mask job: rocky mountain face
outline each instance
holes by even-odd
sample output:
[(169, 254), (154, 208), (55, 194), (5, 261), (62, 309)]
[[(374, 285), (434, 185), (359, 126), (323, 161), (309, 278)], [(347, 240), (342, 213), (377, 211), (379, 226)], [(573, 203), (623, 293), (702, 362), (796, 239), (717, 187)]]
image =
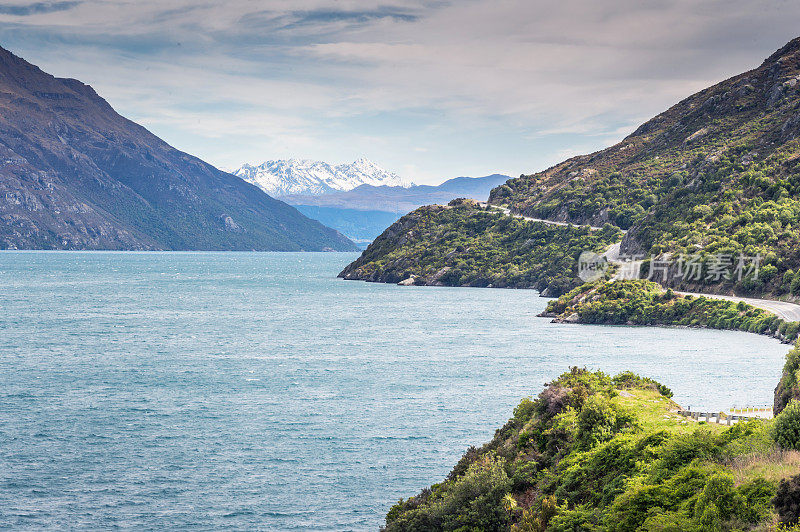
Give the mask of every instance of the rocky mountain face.
[[(766, 244), (797, 225), (800, 209), (797, 200), (800, 189), (800, 62), (800, 37), (785, 45), (757, 68), (720, 83), (687, 98), (639, 127), (635, 132), (616, 145), (593, 154), (572, 158), (543, 172), (522, 177), (492, 191), (491, 203), (509, 205), (513, 211), (554, 220), (599, 225), (608, 222), (630, 230), (622, 245), (623, 254), (708, 249), (709, 242), (734, 237), (757, 220), (775, 227), (771, 235), (753, 235)], [(749, 234), (741, 233), (737, 243), (741, 249), (750, 245)]]
[(350, 164), (332, 165), (324, 162), (295, 159), (267, 161), (257, 166), (246, 164), (232, 173), (257, 186), (270, 195), (277, 197), (297, 194), (310, 195), (318, 195), (351, 190), (362, 185), (397, 187), (409, 187), (413, 184), (363, 157)]
[[(794, 141), (800, 133), (800, 37), (789, 43), (767, 59), (760, 67), (724, 81), (687, 98), (642, 125), (619, 143), (596, 153), (574, 157), (543, 172), (520, 177), (493, 191), (490, 199), (491, 203), (506, 203), (521, 212), (546, 216), (559, 221), (590, 222), (594, 225), (610, 222), (626, 229), (642, 222), (656, 205), (672, 199), (671, 194), (687, 189), (691, 192), (701, 191), (704, 177), (722, 167), (732, 158), (734, 164), (729, 173), (739, 175), (760, 166), (761, 162), (778, 152), (795, 150)], [(773, 171), (781, 175), (792, 173), (792, 167)]]
[[(786, 44), (757, 68), (731, 78), (691, 96), (644, 124), (621, 142), (602, 151), (573, 158), (537, 174), (521, 176), (495, 188), (490, 195), (490, 204), (508, 206), (512, 212), (535, 218), (597, 226), (609, 224), (628, 230), (621, 244), (621, 254), (648, 256), (660, 260), (667, 256), (697, 259), (704, 273), (696, 279), (678, 278), (671, 269), (666, 284), (695, 291), (800, 296), (800, 37)], [(745, 279), (710, 275), (715, 260), (735, 261), (737, 257), (757, 257), (761, 262), (757, 274)], [(477, 261), (475, 249), (453, 252), (462, 264)], [(381, 246), (388, 254), (391, 246), (383, 240)], [(402, 238), (394, 243), (402, 249)], [(462, 231), (470, 231), (468, 221)]]
[(355, 246), (339, 233), (303, 216), (295, 209), (266, 195), (261, 190), (192, 156), (175, 149), (139, 125), (117, 114), (92, 88), (76, 80), (56, 78), (7, 51), (0, 48), (0, 242), (0, 249), (254, 250), (352, 250)]

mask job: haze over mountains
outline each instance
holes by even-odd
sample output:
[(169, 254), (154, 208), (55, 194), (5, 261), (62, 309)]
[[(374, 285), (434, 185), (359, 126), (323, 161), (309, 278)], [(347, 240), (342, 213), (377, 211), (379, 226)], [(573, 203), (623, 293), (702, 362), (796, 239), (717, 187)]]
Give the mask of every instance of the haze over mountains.
[(415, 185), (407, 187), (362, 185), (351, 190), (334, 192), (321, 195), (289, 194), (281, 198), (292, 205), (312, 205), (322, 207), (350, 208), (362, 210), (376, 209), (381, 211), (404, 214), (422, 205), (446, 203), (455, 198), (485, 199), (493, 188), (506, 182), (511, 177), (501, 174), (494, 174), (483, 177), (458, 177), (450, 179), (438, 185)]
[(267, 195), (261, 190), (190, 155), (176, 150), (141, 126), (117, 114), (91, 87), (73, 79), (56, 78), (0, 47), (0, 249), (253, 250), (353, 250), (355, 245), (342, 235), (305, 216), (292, 207)]

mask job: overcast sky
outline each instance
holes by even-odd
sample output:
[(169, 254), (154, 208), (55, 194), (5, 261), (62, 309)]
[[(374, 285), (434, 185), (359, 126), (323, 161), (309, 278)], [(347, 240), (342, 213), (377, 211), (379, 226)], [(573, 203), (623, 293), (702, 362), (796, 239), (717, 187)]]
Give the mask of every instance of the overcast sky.
[(78, 0), (25, 2), (0, 0), (0, 44), (51, 73), (88, 82), (122, 114), (140, 123), (175, 146), (225, 168), (291, 156), (340, 163), (364, 156), (418, 183), (435, 183), (457, 175), (518, 174), (541, 170), (571, 155), (592, 151), (618, 141), (640, 123), (697, 90), (753, 67), (800, 32), (800, 1), (756, 0), (562, 0), (555, 2), (529, 0), (445, 1), (403, 0), (379, 2), (356, 0)]

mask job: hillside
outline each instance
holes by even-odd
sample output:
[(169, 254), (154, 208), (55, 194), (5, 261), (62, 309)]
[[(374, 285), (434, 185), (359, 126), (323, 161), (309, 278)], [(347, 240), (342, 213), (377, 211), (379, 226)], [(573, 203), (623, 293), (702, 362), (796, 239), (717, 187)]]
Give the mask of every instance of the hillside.
[(354, 245), (339, 233), (303, 216), (295, 208), (269, 197), (259, 189), (196, 158), (175, 149), (145, 129), (116, 113), (91, 87), (73, 79), (56, 78), (5, 50), (0, 50), (0, 249), (253, 250), (354, 250)]
[(590, 155), (573, 158), (546, 171), (517, 179), (492, 191), (490, 202), (507, 205), (515, 212), (558, 220), (596, 224), (608, 221), (630, 231), (622, 243), (622, 253), (679, 254), (761, 254), (772, 267), (756, 282), (735, 287), (744, 291), (781, 293), (783, 274), (800, 266), (800, 48), (800, 39), (795, 39), (770, 57), (758, 68), (732, 78), (691, 96), (639, 127), (634, 133), (615, 146)]
[(654, 326), (659, 325), (737, 330), (771, 336), (789, 344), (797, 340), (799, 322), (788, 322), (768, 311), (748, 305), (743, 301), (737, 302), (675, 293), (670, 289), (665, 290), (659, 284), (644, 280), (637, 280), (608, 282), (603, 280), (583, 285), (555, 300), (550, 301), (543, 316), (555, 318), (556, 322), (620, 325)]
[(681, 278), (673, 267), (664, 284), (703, 291), (800, 296), (800, 107), (800, 39), (795, 39), (767, 59), (760, 67), (720, 83), (691, 96), (646, 123), (621, 142), (602, 151), (570, 159), (543, 172), (514, 179), (492, 190), (489, 200), (491, 204), (508, 206), (513, 212), (536, 218), (599, 226), (609, 223), (628, 231), (621, 245), (622, 254), (697, 256), (706, 273), (716, 254), (732, 260), (741, 254), (762, 259), (757, 277), (724, 279), (702, 275), (700, 279)]
[(526, 532), (607, 531), (663, 531), (687, 532), (773, 530), (779, 518), (786, 524), (796, 523), (798, 488), (791, 488), (800, 478), (788, 482), (800, 465), (799, 441), (793, 431), (800, 420), (800, 404), (796, 403), (774, 421), (742, 421), (732, 426), (697, 421), (681, 416), (668, 388), (654, 381), (628, 372), (612, 377), (576, 367), (545, 387), (536, 399), (524, 399), (513, 412), (513, 416), (484, 446), (469, 448), (446, 479), (393, 506), (386, 516), (386, 531), (469, 530)]
[(558, 295), (573, 287), (579, 255), (586, 250), (601, 251), (621, 238), (619, 230), (609, 225), (599, 231), (576, 227), (569, 228), (530, 222), (481, 207), (475, 201), (458, 199), (445, 206), (422, 207), (400, 219), (375, 240), (360, 257), (339, 274), (343, 279), (436, 286), (457, 286), (535, 288), (548, 295)]

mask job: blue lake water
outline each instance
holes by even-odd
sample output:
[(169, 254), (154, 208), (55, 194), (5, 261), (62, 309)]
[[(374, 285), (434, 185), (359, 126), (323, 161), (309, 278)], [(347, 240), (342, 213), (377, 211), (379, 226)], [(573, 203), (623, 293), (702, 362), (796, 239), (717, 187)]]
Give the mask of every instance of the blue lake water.
[(2, 252), (0, 256), (0, 528), (314, 530), (377, 530), (391, 503), (443, 478), (468, 446), (488, 441), (522, 397), (538, 393), (545, 382), (576, 364), (615, 373), (628, 368), (665, 382), (683, 405), (719, 409), (736, 404), (769, 404), (788, 347), (768, 338), (743, 333), (697, 330), (556, 325), (536, 316), (547, 302), (532, 291), (404, 287), (341, 281), (334, 277), (355, 254)]

